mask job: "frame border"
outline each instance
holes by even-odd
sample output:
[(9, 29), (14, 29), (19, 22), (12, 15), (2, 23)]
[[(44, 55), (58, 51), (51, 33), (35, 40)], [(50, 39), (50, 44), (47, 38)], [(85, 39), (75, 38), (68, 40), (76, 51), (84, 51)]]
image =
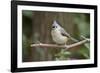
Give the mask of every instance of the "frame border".
[[(33, 71), (38, 71), (49, 70), (68, 69), (82, 68), (97, 67), (97, 6), (95, 5), (87, 5), (75, 4), (71, 4), (57, 3), (40, 2), (26, 1), (11, 1), (11, 72), (18, 72)], [(94, 9), (94, 25), (95, 23), (94, 28), (94, 44), (95, 42), (94, 46), (95, 50), (94, 51), (94, 64), (84, 64), (80, 65), (82, 64), (78, 65), (67, 65), (53, 66), (39, 67), (35, 67), (21, 68), (17, 68), (17, 6), (19, 5), (23, 5), (36, 6), (40, 6), (55, 7), (59, 7), (66, 8), (66, 7), (70, 8), (74, 8), (89, 9)]]

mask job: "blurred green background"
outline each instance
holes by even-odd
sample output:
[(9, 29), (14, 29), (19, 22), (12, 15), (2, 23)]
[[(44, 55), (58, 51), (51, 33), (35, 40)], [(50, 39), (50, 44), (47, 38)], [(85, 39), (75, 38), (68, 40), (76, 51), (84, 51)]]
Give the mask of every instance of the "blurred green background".
[[(68, 51), (64, 51), (64, 49), (63, 48), (59, 49), (55, 48), (44, 48), (34, 47), (30, 47), (31, 44), (36, 43), (44, 43), (48, 44), (52, 43), (52, 44), (54, 43), (55, 44), (52, 39), (51, 34), (51, 26), (54, 20), (57, 20), (58, 24), (59, 22), (61, 26), (73, 37), (79, 40), (81, 40), (80, 36), (82, 35), (88, 38), (90, 38), (90, 14), (84, 13), (72, 13), (62, 12), (58, 12), (36, 11), (23, 10), (22, 13), (22, 58), (23, 62), (27, 62), (40, 61), (48, 61), (65, 60), (70, 60), (85, 59), (89, 59), (90, 57), (90, 43), (86, 43), (70, 49)], [(69, 40), (69, 43), (66, 44), (70, 44), (73, 42)]]

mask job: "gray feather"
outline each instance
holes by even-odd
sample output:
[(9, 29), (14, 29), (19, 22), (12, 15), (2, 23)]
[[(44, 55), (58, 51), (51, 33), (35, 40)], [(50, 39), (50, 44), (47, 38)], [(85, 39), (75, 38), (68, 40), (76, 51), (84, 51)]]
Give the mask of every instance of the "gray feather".
[(77, 42), (79, 41), (70, 36), (70, 34), (68, 34), (61, 26), (60, 30), (62, 35), (69, 37), (72, 41)]
[(69, 35), (61, 26), (60, 30), (61, 34), (65, 36), (70, 37), (70, 33)]

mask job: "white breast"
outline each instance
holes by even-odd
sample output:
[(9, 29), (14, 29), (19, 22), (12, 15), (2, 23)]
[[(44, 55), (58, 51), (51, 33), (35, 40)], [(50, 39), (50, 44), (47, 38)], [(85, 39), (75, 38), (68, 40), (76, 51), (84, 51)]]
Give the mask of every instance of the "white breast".
[(53, 41), (58, 44), (65, 44), (67, 41), (68, 40), (67, 37), (62, 35), (59, 30), (55, 29), (56, 30), (52, 30), (51, 33)]

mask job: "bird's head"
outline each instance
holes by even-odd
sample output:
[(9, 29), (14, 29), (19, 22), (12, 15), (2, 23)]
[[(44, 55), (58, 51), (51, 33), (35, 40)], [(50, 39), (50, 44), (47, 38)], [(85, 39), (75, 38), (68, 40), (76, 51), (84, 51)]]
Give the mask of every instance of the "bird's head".
[(52, 29), (58, 29), (62, 27), (57, 23), (57, 22), (55, 19), (52, 25)]

